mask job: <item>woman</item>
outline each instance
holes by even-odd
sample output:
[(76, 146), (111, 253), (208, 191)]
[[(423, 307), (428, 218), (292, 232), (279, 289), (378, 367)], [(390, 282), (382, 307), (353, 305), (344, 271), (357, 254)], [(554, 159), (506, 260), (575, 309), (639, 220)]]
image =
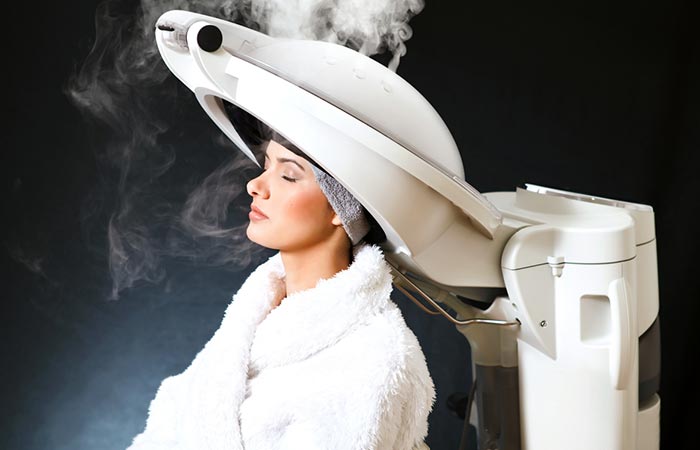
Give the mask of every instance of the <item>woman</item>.
[(150, 407), (145, 431), (134, 438), (130, 450), (161, 449), (235, 449), (258, 450), (289, 449), (426, 449), (427, 421), (436, 394), (419, 343), (405, 323), (398, 307), (390, 300), (391, 274), (379, 248), (361, 241), (371, 227), (361, 206), (338, 182), (304, 158), (297, 149), (276, 134), (265, 145), (263, 173), (246, 185), (252, 200), (247, 236), (255, 243), (280, 251), (251, 273), (233, 299), (218, 330), (183, 373), (164, 379)]

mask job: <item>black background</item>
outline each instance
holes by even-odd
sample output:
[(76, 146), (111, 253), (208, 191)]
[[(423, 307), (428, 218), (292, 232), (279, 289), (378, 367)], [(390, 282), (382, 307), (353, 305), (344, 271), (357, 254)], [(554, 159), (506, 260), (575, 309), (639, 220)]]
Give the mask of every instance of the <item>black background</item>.
[[(482, 192), (514, 189), (525, 182), (651, 205), (656, 215), (662, 342), (662, 449), (695, 449), (695, 412), (699, 398), (695, 371), (689, 369), (698, 354), (694, 322), (698, 320), (697, 272), (692, 261), (700, 247), (695, 228), (700, 192), (697, 175), (700, 146), (700, 57), (697, 13), (687, 1), (588, 2), (432, 1), (410, 23), (415, 33), (397, 71), (430, 101), (449, 126), (461, 150), (468, 181)], [(163, 377), (183, 370), (217, 327), (230, 298), (252, 267), (238, 271), (207, 267), (175, 260), (167, 262), (168, 278), (157, 284), (142, 283), (123, 292), (118, 301), (108, 301), (110, 282), (105, 249), (106, 221), (116, 202), (109, 187), (115, 176), (99, 165), (99, 144), (110, 139), (108, 130), (94, 128), (64, 94), (68, 79), (86, 57), (93, 40), (95, 2), (16, 3), (6, 14), (4, 73), (8, 90), (2, 163), (2, 354), (2, 449), (121, 449), (144, 425), (148, 403)], [(430, 420), (429, 446), (434, 449), (457, 449), (462, 425), (444, 406), (448, 394), (469, 388), (468, 345), (446, 320), (426, 316), (398, 294), (396, 300), (423, 347), (438, 390), (438, 401)], [(192, 180), (204, 175), (228, 155), (219, 147), (203, 150), (218, 131), (194, 102), (193, 96), (170, 79), (181, 111), (172, 127), (181, 130), (169, 139), (182, 143), (176, 157), (192, 168)], [(179, 180), (164, 178), (175, 187)]]

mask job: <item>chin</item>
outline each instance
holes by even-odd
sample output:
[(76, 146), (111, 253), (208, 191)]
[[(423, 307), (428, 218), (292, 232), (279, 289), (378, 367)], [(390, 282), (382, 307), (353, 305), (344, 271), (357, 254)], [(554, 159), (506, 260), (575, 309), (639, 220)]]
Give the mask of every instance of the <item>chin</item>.
[(253, 223), (249, 223), (249, 224), (246, 230), (246, 234), (249, 240), (257, 244), (270, 249), (277, 250), (276, 246), (270, 245), (271, 243), (269, 239), (265, 239), (266, 236), (263, 236), (267, 233), (262, 233)]
[(284, 236), (285, 233), (274, 230), (266, 229), (266, 227), (262, 227), (254, 223), (249, 223), (249, 224), (246, 230), (246, 234), (249, 240), (268, 249), (275, 250), (281, 250), (289, 246), (290, 242), (281, 240), (279, 236)]
[(272, 250), (285, 251), (292, 251), (315, 246), (330, 239), (330, 237), (319, 233), (300, 232), (297, 227), (287, 227), (282, 230), (277, 227), (269, 227), (267, 223), (261, 224), (250, 222), (246, 230), (246, 234), (249, 240), (257, 244)]

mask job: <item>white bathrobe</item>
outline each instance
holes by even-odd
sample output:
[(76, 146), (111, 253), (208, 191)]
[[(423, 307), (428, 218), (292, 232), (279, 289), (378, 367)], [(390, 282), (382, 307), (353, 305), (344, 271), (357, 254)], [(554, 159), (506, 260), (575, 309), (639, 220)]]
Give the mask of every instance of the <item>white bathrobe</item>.
[(389, 297), (392, 289), (390, 272), (379, 247), (362, 244), (356, 247), (354, 260), (350, 267), (331, 278), (319, 282), (316, 287), (289, 295), (273, 310), (271, 304), (284, 293), (284, 269), (279, 253), (272, 257), (249, 276), (228, 307), (220, 327), (183, 373), (164, 379), (151, 405), (145, 431), (134, 438), (129, 450), (281, 450), (348, 449), (407, 450), (425, 447), (423, 442), (428, 430), (427, 418), (434, 404), (435, 390), (419, 342), (405, 323), (400, 311)]

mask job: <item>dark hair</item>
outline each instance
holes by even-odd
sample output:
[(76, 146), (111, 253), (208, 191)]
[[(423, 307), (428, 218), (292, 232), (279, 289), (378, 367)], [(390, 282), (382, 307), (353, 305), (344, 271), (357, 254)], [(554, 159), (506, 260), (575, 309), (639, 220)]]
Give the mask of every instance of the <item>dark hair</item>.
[[(251, 150), (261, 166), (264, 164), (264, 148), (270, 140), (273, 140), (294, 153), (306, 159), (319, 169), (325, 171), (310, 160), (306, 154), (293, 144), (289, 140), (269, 126), (251, 114), (239, 107), (223, 99), (224, 111), (242, 139)], [(372, 244), (379, 244), (387, 240), (384, 232), (372, 215), (363, 207), (364, 214), (370, 225), (370, 229), (363, 239), (366, 242)]]
[(370, 229), (363, 239), (366, 242), (370, 244), (380, 244), (386, 241), (386, 235), (383, 230), (379, 225), (372, 215), (363, 207), (363, 211), (366, 218), (370, 225)]

